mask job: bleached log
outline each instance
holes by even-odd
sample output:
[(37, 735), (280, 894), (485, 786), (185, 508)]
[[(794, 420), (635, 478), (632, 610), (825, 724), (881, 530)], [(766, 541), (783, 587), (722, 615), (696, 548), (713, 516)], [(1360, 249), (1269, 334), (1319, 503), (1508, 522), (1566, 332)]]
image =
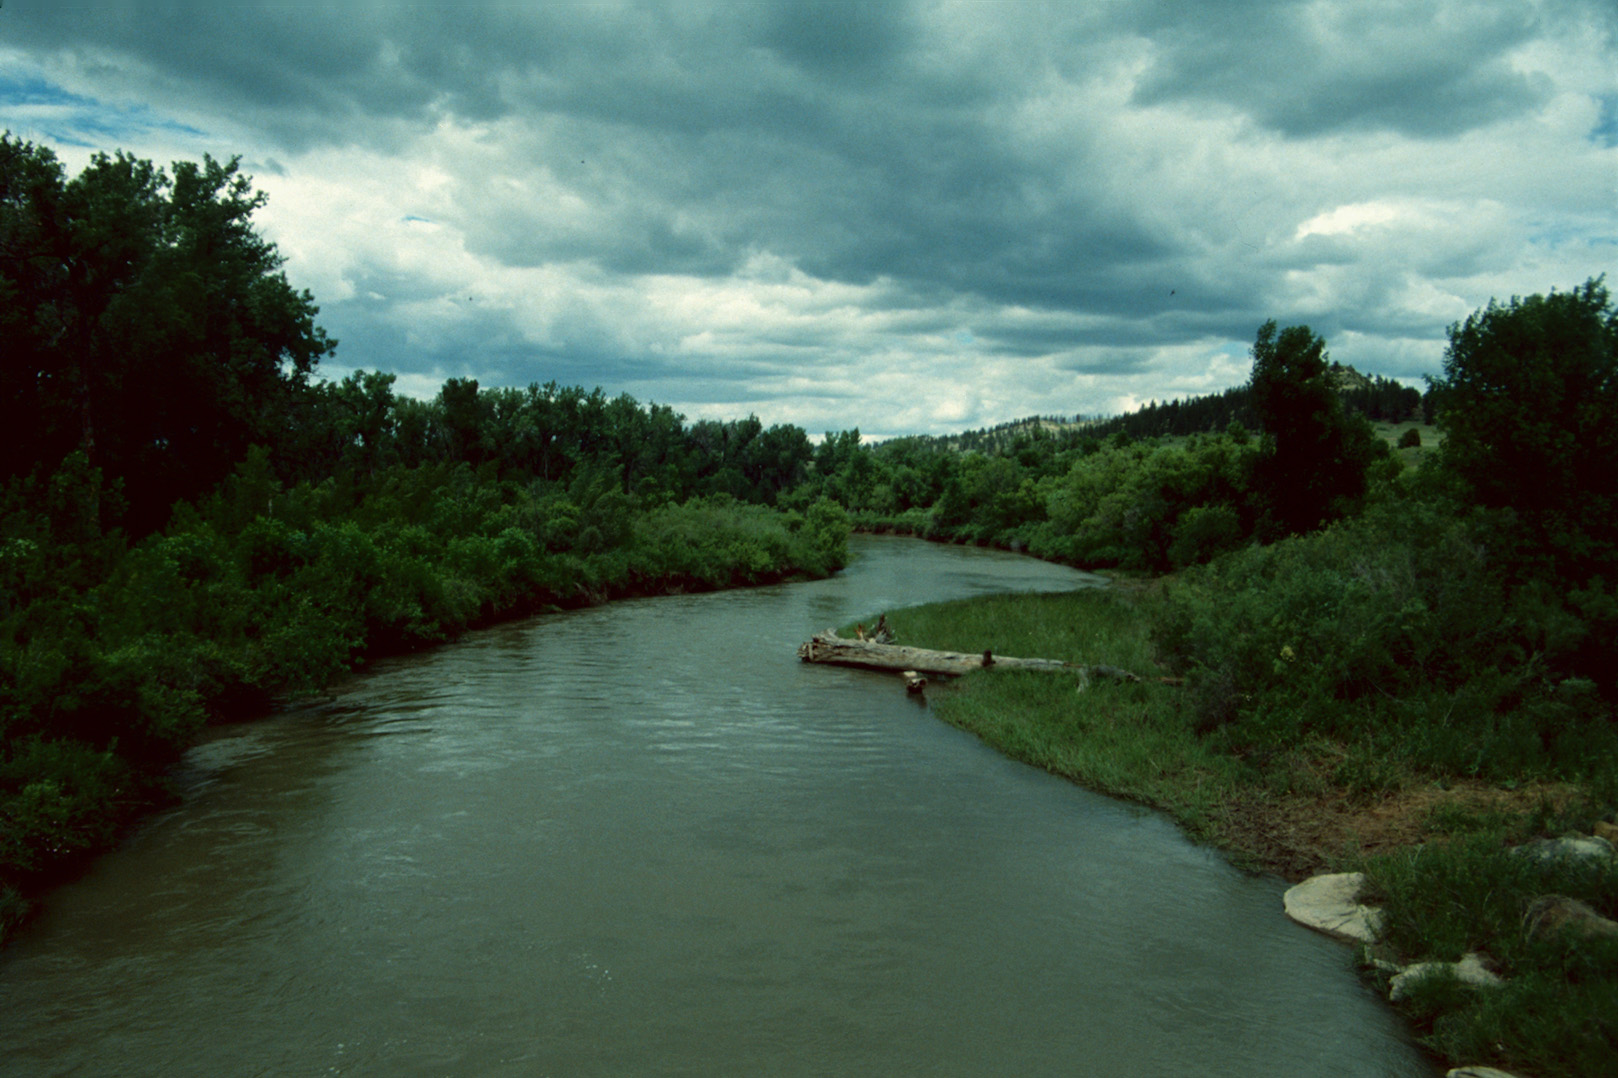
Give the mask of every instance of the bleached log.
[(972, 654), (879, 643), (867, 640), (851, 640), (839, 637), (834, 630), (827, 629), (799, 647), (798, 656), (806, 662), (840, 665), (869, 669), (957, 676), (986, 668), (1064, 671), (1091, 677), (1112, 677), (1127, 680), (1139, 680), (1134, 674), (1108, 666), (1092, 666), (1042, 658), (1023, 658), (995, 655), (987, 650), (980, 654)]

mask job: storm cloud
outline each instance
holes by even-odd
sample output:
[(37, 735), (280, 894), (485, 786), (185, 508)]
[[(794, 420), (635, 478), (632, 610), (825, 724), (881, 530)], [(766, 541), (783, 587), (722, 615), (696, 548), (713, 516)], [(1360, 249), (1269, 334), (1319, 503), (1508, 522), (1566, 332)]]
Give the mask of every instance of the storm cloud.
[(1407, 380), (1439, 369), (1446, 326), (1495, 297), (1573, 286), (1618, 262), (1618, 17), (1608, 2), (1073, 4), (678, 3), (663, 5), (133, 3), (12, 0), (0, 15), (0, 124), (81, 166), (91, 152), (121, 149), (158, 160), (237, 156), (271, 200), (258, 219), (341, 343), (328, 374), (360, 367), (397, 371), (402, 389), (429, 394), (450, 375), (502, 386), (554, 380), (670, 404), (691, 417), (739, 417), (879, 434), (950, 431), (1035, 414), (1110, 413), (1149, 400), (1220, 390), (1246, 377), (1246, 348), (1264, 320), (1311, 324), (1344, 363)]

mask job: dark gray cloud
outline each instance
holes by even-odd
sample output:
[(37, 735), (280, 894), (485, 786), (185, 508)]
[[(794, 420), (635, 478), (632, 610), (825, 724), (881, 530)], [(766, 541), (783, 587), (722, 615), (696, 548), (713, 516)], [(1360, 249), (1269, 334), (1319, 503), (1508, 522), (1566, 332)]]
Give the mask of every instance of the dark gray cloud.
[(1147, 33), (1153, 44), (1151, 63), (1135, 94), (1145, 104), (1190, 99), (1226, 104), (1293, 138), (1366, 128), (1388, 128), (1416, 138), (1451, 135), (1522, 113), (1543, 101), (1550, 84), (1513, 68), (1509, 55), (1539, 33), (1538, 21), (1531, 6), (1493, 3), (1385, 4), (1309, 4), (1240, 1), (1200, 5), (1197, 17), (1186, 19), (1183, 6), (1163, 4), (1130, 10), (1135, 31)]
[(1412, 6), (1347, 0), (1079, 5), (783, 2), (626, 5), (15, 2), (0, 13), (0, 122), (59, 147), (245, 156), (273, 201), (263, 217), (298, 283), (315, 289), (344, 366), (388, 367), (418, 379), (470, 374), (513, 384), (559, 379), (710, 407), (743, 407), (809, 425), (948, 429), (1039, 411), (1100, 411), (1135, 400), (1209, 390), (1270, 316), (1345, 336), (1338, 358), (1405, 376), (1441, 355), (1444, 327), (1496, 293), (1570, 286), (1615, 262), (1614, 14), (1604, 2), (1483, 0)]

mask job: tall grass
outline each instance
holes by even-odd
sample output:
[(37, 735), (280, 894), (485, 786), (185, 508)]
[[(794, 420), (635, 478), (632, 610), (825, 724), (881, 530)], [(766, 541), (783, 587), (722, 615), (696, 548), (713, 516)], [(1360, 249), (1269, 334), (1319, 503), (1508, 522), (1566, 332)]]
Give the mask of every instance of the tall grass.
[(1447, 1058), (1523, 1071), (1544, 1078), (1595, 1078), (1612, 1074), (1618, 1059), (1618, 938), (1554, 933), (1530, 935), (1524, 915), (1535, 898), (1553, 894), (1578, 899), (1609, 918), (1618, 918), (1618, 859), (1537, 858), (1507, 844), (1527, 835), (1559, 828), (1568, 815), (1542, 810), (1446, 841), (1434, 841), (1363, 861), (1389, 916), (1384, 944), (1398, 953), (1426, 960), (1455, 961), (1468, 952), (1478, 953), (1505, 981), (1504, 986), (1481, 991), (1442, 977), (1420, 981), (1402, 1006), (1428, 1045)]
[(902, 642), (924, 647), (1054, 659), (1124, 669), (1141, 677), (1139, 682), (1040, 671), (992, 670), (927, 690), (937, 716), (972, 733), (1004, 753), (1098, 791), (1167, 810), (1194, 834), (1207, 838), (1217, 833), (1221, 807), (1242, 781), (1243, 766), (1237, 760), (1208, 751), (1196, 737), (1184, 713), (1181, 689), (1158, 681), (1163, 672), (1154, 659), (1146, 621), (1138, 613), (1135, 598), (1112, 589), (1092, 589), (1068, 593), (1001, 596), (930, 605), (890, 612), (887, 619)]

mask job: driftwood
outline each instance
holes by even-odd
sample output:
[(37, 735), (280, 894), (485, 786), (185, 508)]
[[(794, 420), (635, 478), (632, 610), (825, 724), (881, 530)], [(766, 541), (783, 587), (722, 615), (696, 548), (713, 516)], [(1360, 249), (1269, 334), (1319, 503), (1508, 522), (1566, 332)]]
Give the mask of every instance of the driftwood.
[(888, 644), (894, 642), (894, 635), (886, 621), (886, 615), (882, 614), (872, 630), (867, 630), (863, 624), (856, 625), (856, 635), (859, 640), (881, 644)]
[(827, 629), (799, 647), (798, 656), (805, 662), (832, 664), (879, 670), (890, 670), (908, 674), (961, 675), (990, 667), (1002, 669), (1026, 669), (1074, 673), (1082, 677), (1112, 678), (1130, 681), (1140, 680), (1137, 675), (1111, 666), (1078, 664), (1043, 658), (1020, 658), (994, 655), (987, 649), (981, 655), (926, 649), (877, 642), (866, 639), (851, 640), (837, 636), (835, 630)]

